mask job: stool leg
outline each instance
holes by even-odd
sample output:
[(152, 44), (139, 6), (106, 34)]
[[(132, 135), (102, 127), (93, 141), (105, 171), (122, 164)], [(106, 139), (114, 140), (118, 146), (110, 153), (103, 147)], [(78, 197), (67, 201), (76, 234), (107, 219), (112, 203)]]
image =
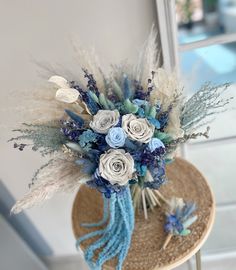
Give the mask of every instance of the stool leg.
[(196, 268), (197, 270), (201, 270), (201, 254), (200, 250), (195, 254), (196, 264)]

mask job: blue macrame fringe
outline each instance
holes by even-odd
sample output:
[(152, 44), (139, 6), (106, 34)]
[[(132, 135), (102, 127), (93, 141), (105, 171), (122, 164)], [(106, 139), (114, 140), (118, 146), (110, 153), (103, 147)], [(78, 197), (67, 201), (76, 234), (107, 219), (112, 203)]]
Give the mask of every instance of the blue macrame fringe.
[[(123, 262), (127, 255), (131, 241), (132, 234), (134, 227), (134, 214), (131, 196), (129, 186), (120, 194), (112, 193), (110, 200), (103, 196), (104, 210), (103, 218), (100, 222), (92, 224), (80, 224), (83, 226), (91, 228), (101, 226), (108, 222), (107, 226), (103, 229), (94, 231), (83, 236), (77, 240), (76, 245), (78, 248), (82, 241), (92, 238), (96, 236), (100, 236), (100, 238), (92, 244), (85, 250), (84, 255), (87, 262), (91, 270), (101, 270), (104, 263), (112, 258), (117, 257), (117, 263), (116, 270), (121, 270)], [(94, 255), (95, 251), (100, 248), (101, 250), (96, 260), (94, 260)]]

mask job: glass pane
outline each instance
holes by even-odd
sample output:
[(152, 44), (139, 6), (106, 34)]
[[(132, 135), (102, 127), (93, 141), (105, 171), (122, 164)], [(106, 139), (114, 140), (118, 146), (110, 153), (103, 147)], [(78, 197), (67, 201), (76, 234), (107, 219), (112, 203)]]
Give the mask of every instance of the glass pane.
[(232, 43), (220, 45), (214, 45), (180, 53), (180, 64), (181, 76), (187, 93), (192, 95), (196, 91), (206, 82), (208, 81), (214, 84), (222, 84), (230, 81), (232, 84), (225, 95), (234, 97), (228, 111), (221, 114), (218, 114), (216, 120), (210, 124), (211, 128), (210, 135), (210, 139), (236, 135), (236, 125), (231, 123), (235, 123), (236, 115), (236, 110), (230, 108), (236, 108), (236, 42)]
[(176, 15), (178, 24), (179, 34), (179, 43), (183, 44), (206, 39), (213, 36), (221, 34), (230, 33), (236, 33), (236, 0), (176, 0)]

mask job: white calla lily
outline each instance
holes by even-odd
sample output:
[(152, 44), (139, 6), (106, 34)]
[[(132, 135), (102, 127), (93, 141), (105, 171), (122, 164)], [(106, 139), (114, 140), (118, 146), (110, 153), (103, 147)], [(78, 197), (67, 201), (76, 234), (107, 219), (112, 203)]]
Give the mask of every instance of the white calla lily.
[(51, 76), (48, 81), (53, 83), (57, 85), (58, 87), (63, 88), (70, 88), (68, 81), (64, 78), (60, 76), (54, 75), (55, 76)]
[(56, 95), (57, 96), (55, 96), (57, 100), (62, 102), (69, 103), (73, 103), (77, 101), (79, 96), (79, 92), (75, 89), (71, 88), (61, 88), (57, 90)]

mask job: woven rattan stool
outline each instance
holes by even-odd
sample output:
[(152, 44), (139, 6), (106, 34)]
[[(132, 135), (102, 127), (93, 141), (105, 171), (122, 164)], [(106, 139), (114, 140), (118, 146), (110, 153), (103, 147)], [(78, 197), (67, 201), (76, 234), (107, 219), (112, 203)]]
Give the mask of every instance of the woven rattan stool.
[[(163, 209), (156, 207), (154, 211), (149, 213), (148, 220), (144, 220), (143, 214), (136, 214), (135, 227), (132, 239), (132, 243), (127, 257), (123, 266), (123, 270), (167, 270), (172, 269), (180, 265), (196, 254), (198, 269), (200, 269), (200, 253), (198, 252), (210, 233), (214, 221), (215, 209), (213, 196), (210, 188), (202, 174), (192, 165), (183, 159), (177, 158), (173, 163), (167, 166), (167, 174), (169, 181), (166, 185), (162, 186), (160, 190), (163, 195), (168, 198), (174, 196), (183, 198), (187, 201), (192, 201), (196, 203), (198, 207), (197, 213), (198, 219), (191, 227), (192, 233), (185, 237), (174, 236), (165, 250), (160, 250), (165, 240), (166, 235), (163, 230), (164, 218), (164, 214)], [(92, 230), (80, 226), (81, 223), (96, 222), (102, 218), (103, 210), (101, 193), (84, 185), (79, 191), (75, 199), (72, 211), (72, 222), (74, 234), (77, 239)], [(115, 260), (112, 260), (105, 264), (104, 269), (114, 269)], [(82, 248), (83, 251), (90, 244), (90, 240), (83, 242)]]

